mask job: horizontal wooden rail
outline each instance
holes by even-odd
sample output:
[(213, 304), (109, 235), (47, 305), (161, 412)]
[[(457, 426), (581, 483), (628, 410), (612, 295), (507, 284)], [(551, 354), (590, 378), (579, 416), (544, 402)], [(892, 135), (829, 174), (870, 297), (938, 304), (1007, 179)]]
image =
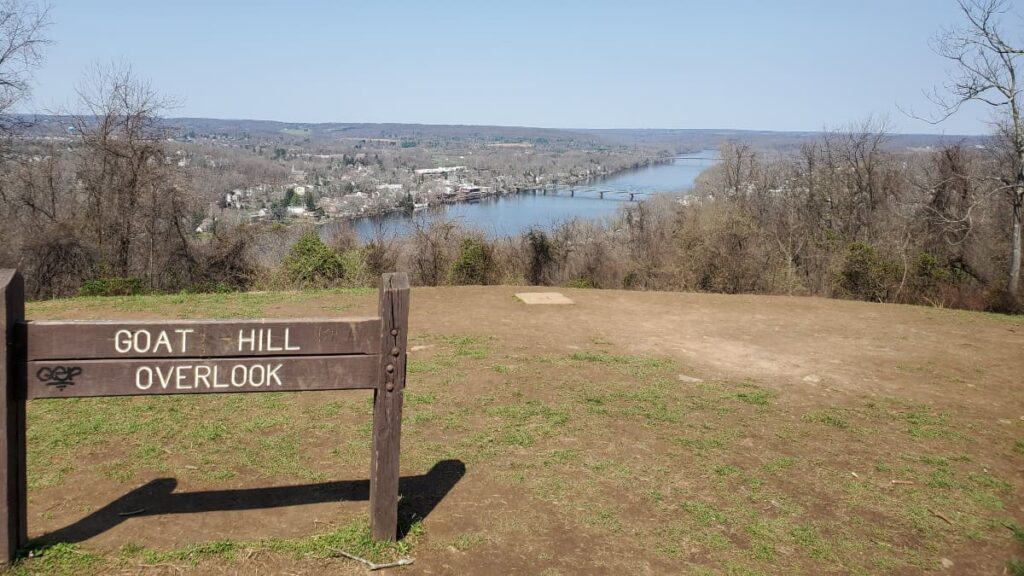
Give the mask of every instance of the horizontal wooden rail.
[(27, 399), (48, 398), (146, 395), (202, 393), (269, 392), (362, 389), (376, 389), (375, 377), (380, 363), (380, 355), (323, 356), (156, 360), (148, 359), (118, 360), (29, 361), (27, 371)]
[(24, 323), (20, 328), (27, 339), (27, 360), (163, 358), (203, 358), (249, 356), (283, 356), (380, 353), (381, 320), (377, 318), (340, 319), (193, 321), (36, 321)]

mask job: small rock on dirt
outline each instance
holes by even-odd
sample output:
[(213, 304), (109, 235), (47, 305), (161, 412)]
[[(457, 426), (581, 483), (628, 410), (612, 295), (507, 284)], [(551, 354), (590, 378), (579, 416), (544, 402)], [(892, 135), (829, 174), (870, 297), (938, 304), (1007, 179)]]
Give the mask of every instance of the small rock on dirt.
[(703, 381), (702, 379), (694, 377), (684, 374), (679, 374), (677, 377), (679, 381), (687, 383), (699, 383)]
[(811, 374), (806, 376), (802, 380), (807, 383), (816, 384), (821, 382), (821, 377), (815, 374)]
[(954, 566), (954, 562), (947, 558), (942, 558), (941, 560), (941, 564), (944, 569), (948, 569), (953, 567)]

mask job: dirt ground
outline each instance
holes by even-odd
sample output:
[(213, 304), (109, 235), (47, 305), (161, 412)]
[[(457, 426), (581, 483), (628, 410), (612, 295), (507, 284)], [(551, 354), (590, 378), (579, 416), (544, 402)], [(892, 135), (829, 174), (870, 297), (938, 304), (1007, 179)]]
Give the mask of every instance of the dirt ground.
[(416, 290), (412, 321), (414, 329), (426, 333), (487, 333), (515, 345), (529, 345), (541, 349), (582, 347), (600, 337), (633, 354), (670, 355), (700, 371), (706, 377), (751, 378), (772, 386), (790, 402), (816, 403), (816, 399), (866, 395), (902, 395), (939, 405), (982, 410), (990, 419), (1024, 417), (1024, 319), (909, 306), (885, 305), (815, 298), (560, 289), (577, 304), (571, 307), (523, 307), (511, 295), (524, 289), (464, 287)]
[[(420, 522), (401, 555), (415, 556), (415, 564), (394, 573), (443, 574), (909, 573), (1002, 574), (1008, 560), (1024, 555), (1024, 543), (1011, 532), (1024, 521), (1024, 319), (946, 310), (808, 298), (557, 289), (575, 301), (572, 306), (527, 306), (513, 297), (522, 287), (415, 288), (412, 295), (411, 348), (403, 442), (404, 513)], [(155, 405), (147, 398), (30, 405), (30, 536), (44, 544), (75, 543), (68, 563), (26, 560), (22, 572), (363, 573), (350, 561), (276, 544), (244, 544), (271, 538), (302, 540), (365, 516), (367, 399), (357, 392), (292, 395), (247, 403), (191, 398)], [(375, 292), (274, 295), (240, 303), (225, 299), (69, 300), (30, 304), (30, 319), (153, 318), (220, 316), (312, 317), (374, 314)], [(63, 422), (106, 411), (111, 417), (93, 422), (96, 442), (63, 441), (90, 428), (49, 432)], [(139, 555), (123, 545), (165, 552), (212, 541), (242, 542), (226, 552)], [(195, 432), (199, 423), (214, 416), (249, 428), (243, 434)], [(181, 414), (162, 423), (156, 410)], [(89, 562), (75, 563), (74, 554), (89, 554)]]

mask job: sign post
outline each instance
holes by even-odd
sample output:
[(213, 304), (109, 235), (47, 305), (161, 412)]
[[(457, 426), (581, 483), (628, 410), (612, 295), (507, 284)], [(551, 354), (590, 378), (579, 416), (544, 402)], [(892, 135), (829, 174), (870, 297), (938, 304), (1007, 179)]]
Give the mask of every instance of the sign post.
[(25, 402), (30, 399), (110, 396), (364, 389), (374, 392), (373, 432), (370, 473), (370, 525), (374, 539), (396, 540), (401, 416), (405, 379), (410, 285), (405, 274), (384, 274), (381, 283), (378, 318), (224, 321), (95, 321), (73, 322), (49, 321), (25, 322), (23, 281), (15, 270), (0, 270), (0, 292), (6, 313), (0, 317), (0, 330), (6, 335), (0, 351), (0, 384), (5, 392), (0, 418), (0, 482), (6, 489), (6, 497), (0, 503), (0, 562), (11, 563), (19, 549), (27, 544), (25, 441)]
[(397, 498), (399, 475), (400, 432), (404, 386), (405, 382), (409, 302), (409, 285), (405, 274), (385, 276), (380, 294), (379, 308), (382, 321), (380, 373), (379, 384), (374, 394), (373, 437), (370, 478), (371, 533), (375, 539), (395, 540), (397, 521)]
[(19, 336), (19, 324), (24, 321), (24, 286), (22, 276), (15, 270), (0, 270), (0, 301), (4, 311), (0, 316), (0, 331), (3, 335), (3, 341), (0, 347), (0, 386), (3, 392), (0, 402), (0, 483), (4, 491), (0, 499), (0, 562), (11, 563), (20, 548), (27, 544), (27, 503), (25, 403), (21, 385), (24, 381), (23, 356), (24, 347)]

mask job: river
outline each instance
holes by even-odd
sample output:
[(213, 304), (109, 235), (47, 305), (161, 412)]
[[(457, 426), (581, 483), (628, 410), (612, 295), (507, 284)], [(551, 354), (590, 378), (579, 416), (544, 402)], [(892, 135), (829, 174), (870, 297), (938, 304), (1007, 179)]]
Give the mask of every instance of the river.
[[(600, 219), (614, 215), (625, 202), (637, 201), (656, 193), (682, 194), (689, 190), (700, 173), (717, 161), (717, 150), (707, 150), (684, 155), (669, 162), (620, 173), (607, 179), (544, 191), (539, 190), (495, 196), (472, 202), (438, 205), (412, 215), (397, 212), (381, 216), (359, 218), (349, 222), (360, 238), (370, 240), (381, 226), (386, 234), (403, 235), (412, 229), (414, 218), (424, 221), (440, 217), (458, 221), (466, 226), (482, 230), (491, 237), (514, 236), (533, 227), (549, 228), (553, 225), (573, 218)], [(332, 223), (324, 227), (323, 236), (330, 237), (339, 224)]]

